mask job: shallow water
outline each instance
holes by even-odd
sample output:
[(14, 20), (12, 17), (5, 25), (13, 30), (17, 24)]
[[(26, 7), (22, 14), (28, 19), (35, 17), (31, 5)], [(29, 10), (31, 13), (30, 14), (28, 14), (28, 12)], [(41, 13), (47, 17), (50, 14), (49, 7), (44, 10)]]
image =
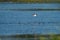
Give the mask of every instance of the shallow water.
[[(0, 35), (10, 35), (23, 34), (60, 34), (60, 11), (20, 11), (8, 10), (4, 10), (4, 9), (28, 9), (33, 8), (33, 9), (36, 8), (51, 9), (53, 8), (54, 9), (59, 9), (60, 8), (60, 4), (0, 4), (0, 30)], [(35, 12), (37, 15), (35, 18), (33, 15)], [(1, 9), (3, 9), (3, 10), (2, 11)]]
[[(1, 38), (1, 40), (34, 40), (34, 38)], [(38, 40), (40, 39), (35, 39)]]

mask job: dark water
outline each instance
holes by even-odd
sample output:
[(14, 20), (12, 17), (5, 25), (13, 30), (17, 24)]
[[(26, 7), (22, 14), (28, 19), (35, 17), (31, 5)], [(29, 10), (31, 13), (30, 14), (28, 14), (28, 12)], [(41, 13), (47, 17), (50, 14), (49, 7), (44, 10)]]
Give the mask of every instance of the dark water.
[[(1, 38), (1, 40), (36, 40), (33, 38)], [(38, 40), (40, 39), (35, 39)]]
[[(60, 34), (60, 11), (19, 11), (9, 10), (5, 10), (8, 9), (28, 9), (33, 8), (31, 9), (37, 8), (50, 9), (60, 9), (60, 4), (0, 4), (0, 35), (10, 35), (23, 34)], [(33, 15), (35, 12), (37, 15), (35, 18)], [(25, 39), (24, 38), (24, 40), (25, 40)]]

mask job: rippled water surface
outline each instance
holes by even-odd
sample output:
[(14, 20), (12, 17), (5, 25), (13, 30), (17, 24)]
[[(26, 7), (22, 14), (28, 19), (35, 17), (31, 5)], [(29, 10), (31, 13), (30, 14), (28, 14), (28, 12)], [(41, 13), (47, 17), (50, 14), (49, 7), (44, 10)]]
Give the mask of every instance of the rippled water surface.
[[(9, 35), (22, 34), (35, 34), (33, 33), (40, 34), (51, 34), (49, 33), (54, 34), (52, 33), (56, 34), (60, 34), (60, 11), (20, 11), (8, 10), (5, 9), (32, 9), (37, 8), (50, 9), (59, 9), (60, 8), (60, 4), (10, 4), (4, 3), (6, 4), (0, 4), (0, 35)], [(35, 18), (33, 15), (35, 12), (37, 15)], [(2, 11), (2, 9), (3, 9), (3, 10)], [(24, 38), (24, 40), (25, 40), (25, 39)]]

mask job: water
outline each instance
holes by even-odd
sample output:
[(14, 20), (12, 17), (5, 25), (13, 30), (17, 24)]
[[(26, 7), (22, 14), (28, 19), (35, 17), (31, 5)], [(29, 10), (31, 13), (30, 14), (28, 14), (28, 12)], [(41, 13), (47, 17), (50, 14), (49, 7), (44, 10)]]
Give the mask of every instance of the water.
[[(34, 40), (34, 38), (1, 38), (1, 40)], [(35, 39), (38, 40), (40, 39)]]
[(41, 4), (18, 4), (6, 3), (1, 3), (0, 5), (0, 9), (28, 9), (32, 8), (30, 9), (36, 8), (49, 9), (60, 9), (60, 4), (56, 3), (57, 4), (52, 3), (54, 4), (50, 3), (52, 4), (43, 4), (45, 3)]
[[(10, 35), (23, 34), (60, 34), (60, 11), (20, 11), (8, 10), (4, 10), (6, 9), (27, 9), (34, 8), (32, 9), (37, 8), (50, 9), (60, 9), (60, 4), (0, 4), (0, 35)], [(35, 12), (37, 15), (35, 18), (33, 15)], [(2, 8), (3, 10), (1, 10)]]

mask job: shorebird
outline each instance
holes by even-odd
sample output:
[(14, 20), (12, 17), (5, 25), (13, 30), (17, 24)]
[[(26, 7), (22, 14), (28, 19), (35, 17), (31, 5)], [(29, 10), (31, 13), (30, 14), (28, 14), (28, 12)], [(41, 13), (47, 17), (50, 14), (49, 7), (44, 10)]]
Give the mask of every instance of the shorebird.
[(38, 14), (34, 14), (32, 15), (36, 17), (37, 15)]

